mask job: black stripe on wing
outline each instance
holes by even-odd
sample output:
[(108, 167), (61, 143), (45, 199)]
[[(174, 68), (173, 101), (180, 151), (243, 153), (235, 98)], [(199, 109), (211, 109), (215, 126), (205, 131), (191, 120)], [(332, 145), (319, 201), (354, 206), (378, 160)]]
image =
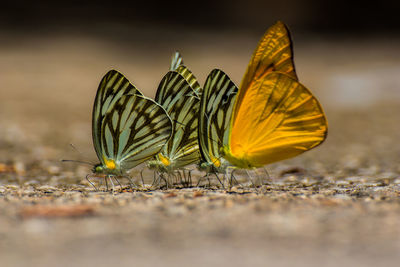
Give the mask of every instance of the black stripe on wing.
[(162, 105), (169, 115), (173, 123), (172, 137), (162, 151), (162, 154), (172, 160), (179, 165), (183, 166), (193, 163), (198, 160), (198, 140), (197, 133), (198, 121), (199, 101), (193, 94), (193, 90), (190, 86), (185, 77), (178, 73), (170, 71), (163, 78), (158, 88), (155, 99), (160, 105)]
[(221, 158), (220, 150), (223, 146), (228, 144), (230, 123), (232, 114), (232, 111), (238, 90), (236, 86), (222, 70), (214, 69), (208, 76), (205, 83), (203, 94), (201, 98), (200, 106), (198, 134), (199, 136), (199, 147), (203, 160), (204, 161), (211, 164), (213, 163), (213, 158)]
[(107, 112), (102, 126), (101, 139), (102, 148), (106, 157), (121, 162), (121, 166), (126, 169), (130, 169), (152, 157), (159, 152), (171, 136), (172, 128), (172, 123), (165, 110), (151, 99), (138, 95), (123, 95), (116, 103), (111, 110)]

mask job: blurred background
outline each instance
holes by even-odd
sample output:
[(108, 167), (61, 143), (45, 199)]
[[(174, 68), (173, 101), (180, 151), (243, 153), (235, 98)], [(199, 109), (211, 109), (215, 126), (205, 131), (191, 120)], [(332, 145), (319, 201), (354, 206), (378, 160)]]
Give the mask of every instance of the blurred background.
[[(22, 1), (2, 2), (0, 15), (0, 163), (16, 166), (21, 176), (16, 181), (15, 176), (0, 179), (0, 185), (16, 184), (22, 186), (48, 185), (56, 187), (62, 182), (81, 183), (91, 167), (74, 164), (61, 164), (59, 159), (84, 159), (97, 162), (91, 139), (91, 111), (98, 84), (103, 75), (112, 67), (121, 71), (147, 96), (153, 96), (160, 80), (168, 70), (172, 53), (177, 49), (182, 53), (185, 62), (202, 84), (213, 67), (222, 69), (239, 85), (258, 40), (268, 27), (279, 19), (287, 24), (292, 34), (295, 63), (299, 78), (319, 99), (327, 114), (329, 125), (328, 139), (319, 147), (298, 157), (266, 167), (278, 186), (281, 172), (299, 167), (313, 178), (353, 184), (371, 179), (397, 179), (400, 172), (400, 122), (400, 22), (398, 18), (399, 4), (395, 1), (382, 0), (378, 2), (296, 0), (264, 1), (258, 0), (236, 1), (133, 1), (129, 2), (95, 1)], [(372, 212), (363, 201), (356, 210), (345, 195), (340, 195), (346, 202), (330, 212), (324, 205), (317, 214), (312, 205), (302, 209), (302, 202), (290, 210), (278, 205), (274, 206), (275, 215), (253, 212), (245, 206), (234, 210), (236, 217), (216, 209), (214, 215), (199, 213), (202, 223), (189, 216), (159, 216), (160, 208), (147, 209), (145, 205), (138, 208), (131, 219), (129, 208), (120, 216), (121, 209), (115, 209), (92, 221), (20, 221), (6, 212), (0, 219), (0, 255), (9, 266), (31, 265), (32, 256), (37, 266), (46, 265), (68, 266), (72, 263), (96, 263), (98, 267), (113, 264), (121, 259), (133, 266), (130, 246), (145, 254), (156, 263), (165, 263), (169, 259), (170, 266), (188, 266), (187, 261), (197, 256), (198, 267), (213, 262), (235, 266), (265, 266), (266, 261), (278, 266), (282, 258), (290, 265), (305, 266), (336, 266), (341, 264), (355, 266), (376, 266), (384, 262), (386, 266), (398, 266), (399, 204), (395, 197), (386, 209), (376, 204)], [(98, 255), (107, 243), (106, 261)], [(30, 257), (20, 257), (19, 251), (31, 251)], [(242, 226), (238, 231), (235, 222), (243, 217)], [(72, 142), (83, 155), (70, 148)], [(6, 200), (0, 208), (10, 207)], [(212, 247), (216, 238), (220, 247)], [(181, 230), (169, 231), (171, 225)], [(156, 235), (164, 228), (162, 238)], [(143, 243), (134, 243), (137, 236)], [(153, 251), (162, 258), (153, 258)], [(198, 255), (212, 255), (204, 258)]]
[[(335, 141), (335, 131), (345, 131), (341, 125), (335, 127), (337, 121), (343, 124), (352, 116), (365, 116), (361, 112), (368, 112), (367, 117), (379, 116), (378, 111), (393, 114), (393, 110), (385, 111), (389, 106), (396, 108), (400, 97), (399, 54), (400, 32), (400, 23), (396, 16), (399, 5), (394, 0), (360, 4), (350, 1), (318, 1), (314, 0), (298, 1), (291, 0), (275, 1), (203, 1), (189, 4), (182, 1), (164, 2), (122, 2), (118, 4), (102, 1), (22, 1), (3, 3), (0, 13), (0, 96), (0, 119), (3, 151), (1, 161), (13, 161), (15, 156), (8, 153), (7, 149), (11, 147), (27, 152), (37, 151), (39, 158), (54, 159), (76, 156), (76, 152), (68, 148), (68, 143), (73, 143), (86, 155), (96, 161), (91, 144), (91, 113), (94, 96), (101, 77), (111, 68), (116, 68), (126, 75), (134, 84), (148, 96), (153, 96), (160, 80), (167, 71), (172, 53), (177, 49), (181, 52), (187, 65), (202, 83), (212, 68), (221, 68), (239, 85), (251, 55), (259, 39), (268, 27), (278, 20), (286, 22), (292, 34), (296, 66), (300, 80), (316, 94), (326, 111), (331, 127), (327, 143)], [(354, 141), (368, 140), (373, 137), (365, 134), (369, 129), (362, 129), (362, 135)], [(30, 153), (21, 153), (16, 157), (24, 157), (31, 158)], [(343, 116), (342, 112), (348, 112), (350, 116)]]

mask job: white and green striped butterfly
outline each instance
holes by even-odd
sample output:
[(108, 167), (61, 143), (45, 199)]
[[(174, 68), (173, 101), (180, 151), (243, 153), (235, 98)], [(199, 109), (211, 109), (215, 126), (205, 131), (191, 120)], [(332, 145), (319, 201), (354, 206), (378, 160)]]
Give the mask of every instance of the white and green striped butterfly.
[(209, 174), (225, 173), (228, 166), (230, 166), (229, 162), (222, 157), (221, 150), (228, 143), (230, 123), (232, 114), (232, 111), (238, 90), (236, 86), (222, 70), (214, 69), (208, 76), (205, 83), (200, 103), (199, 122), (198, 132), (199, 148), (201, 155), (201, 161), (199, 165), (200, 169), (205, 171)]
[(196, 88), (200, 93), (201, 88), (194, 76), (185, 66), (174, 64), (174, 61), (182, 65), (183, 61), (178, 53), (176, 53), (170, 68), (175, 69), (168, 72), (163, 79), (158, 87), (155, 99), (168, 113), (173, 123), (173, 129), (171, 138), (161, 151), (153, 160), (148, 162), (149, 168), (157, 170), (162, 173), (169, 173), (181, 169), (186, 166), (197, 162), (199, 158), (197, 130), (198, 124), (198, 114), (200, 101), (196, 91), (192, 88)]
[(122, 74), (115, 70), (110, 70), (103, 78), (100, 83), (95, 99), (93, 111), (92, 126), (92, 136), (95, 150), (100, 161), (100, 163), (94, 166), (93, 172), (97, 174), (104, 174), (110, 176), (120, 176), (125, 175), (128, 170), (144, 162), (160, 152), (163, 147), (170, 137), (172, 132), (172, 123), (164, 108), (151, 99), (146, 97), (132, 84)]

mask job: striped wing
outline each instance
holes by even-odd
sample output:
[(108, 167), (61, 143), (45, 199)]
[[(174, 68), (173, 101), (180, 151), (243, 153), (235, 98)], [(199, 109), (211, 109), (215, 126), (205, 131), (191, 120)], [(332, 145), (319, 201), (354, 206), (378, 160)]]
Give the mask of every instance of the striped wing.
[(180, 74), (186, 79), (190, 86), (193, 90), (198, 98), (200, 99), (200, 96), (202, 92), (202, 89), (196, 78), (192, 72), (185, 66), (184, 65), (183, 59), (180, 53), (176, 51), (173, 55), (172, 58), (170, 70), (178, 72)]
[(183, 63), (183, 59), (182, 57), (178, 51), (176, 51), (173, 55), (171, 61), (170, 71), (175, 71), (179, 66), (185, 64)]
[(169, 71), (164, 77), (160, 83), (156, 95), (155, 100), (162, 105), (169, 115), (173, 123), (173, 129), (171, 138), (161, 152), (162, 155), (175, 163), (176, 169), (193, 163), (197, 161), (199, 157), (198, 150), (197, 130), (198, 124), (198, 119), (199, 101), (193, 94), (193, 90), (185, 78), (180, 73), (173, 71)]
[(142, 93), (132, 84), (129, 81), (124, 75), (119, 72), (115, 70), (110, 70), (102, 79), (99, 85), (95, 99), (93, 111), (92, 116), (92, 138), (96, 153), (99, 159), (102, 160), (103, 152), (101, 142), (102, 125), (105, 117), (110, 110), (113, 110), (113, 108), (119, 99), (124, 95), (142, 95)]
[(181, 65), (176, 69), (176, 73), (177, 72), (183, 76), (189, 84), (195, 93), (196, 97), (198, 97), (199, 100), (202, 93), (202, 89), (203, 90), (198, 82), (196, 77), (194, 75), (186, 66), (182, 65)]
[[(240, 107), (244, 95), (247, 88), (251, 87), (254, 82), (264, 77), (269, 73), (275, 71), (287, 74), (294, 79), (298, 80), (295, 70), (293, 59), (293, 52), (290, 34), (285, 24), (279, 21), (271, 26), (266, 32), (259, 42), (257, 47), (253, 54), (241, 83), (236, 105)], [(233, 112), (236, 114), (236, 107)]]
[(230, 123), (233, 107), (238, 89), (236, 86), (222, 70), (214, 69), (208, 76), (205, 83), (203, 95), (202, 94), (200, 105), (199, 130), (199, 146), (203, 161), (218, 168), (220, 164), (220, 160), (221, 156), (220, 151), (222, 147), (228, 144)]
[(100, 142), (103, 155), (108, 159), (112, 159), (120, 163), (122, 169), (130, 169), (149, 159), (159, 152), (170, 137), (172, 130), (172, 123), (169, 118), (164, 109), (152, 100), (143, 96), (137, 95), (123, 95), (106, 113), (102, 125), (101, 138)]

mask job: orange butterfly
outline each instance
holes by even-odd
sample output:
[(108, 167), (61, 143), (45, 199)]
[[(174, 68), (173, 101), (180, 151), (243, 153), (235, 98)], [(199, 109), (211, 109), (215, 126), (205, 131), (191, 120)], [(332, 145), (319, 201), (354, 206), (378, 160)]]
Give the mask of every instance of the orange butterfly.
[(321, 106), (318, 101), (306, 87), (298, 82), (293, 62), (293, 56), (290, 36), (286, 26), (282, 22), (278, 22), (267, 30), (254, 52), (236, 97), (229, 128), (229, 141), (222, 147), (222, 155), (233, 165), (240, 168), (249, 168), (260, 167), (267, 164), (293, 157), (315, 147), (324, 141), (327, 135), (327, 121)]

